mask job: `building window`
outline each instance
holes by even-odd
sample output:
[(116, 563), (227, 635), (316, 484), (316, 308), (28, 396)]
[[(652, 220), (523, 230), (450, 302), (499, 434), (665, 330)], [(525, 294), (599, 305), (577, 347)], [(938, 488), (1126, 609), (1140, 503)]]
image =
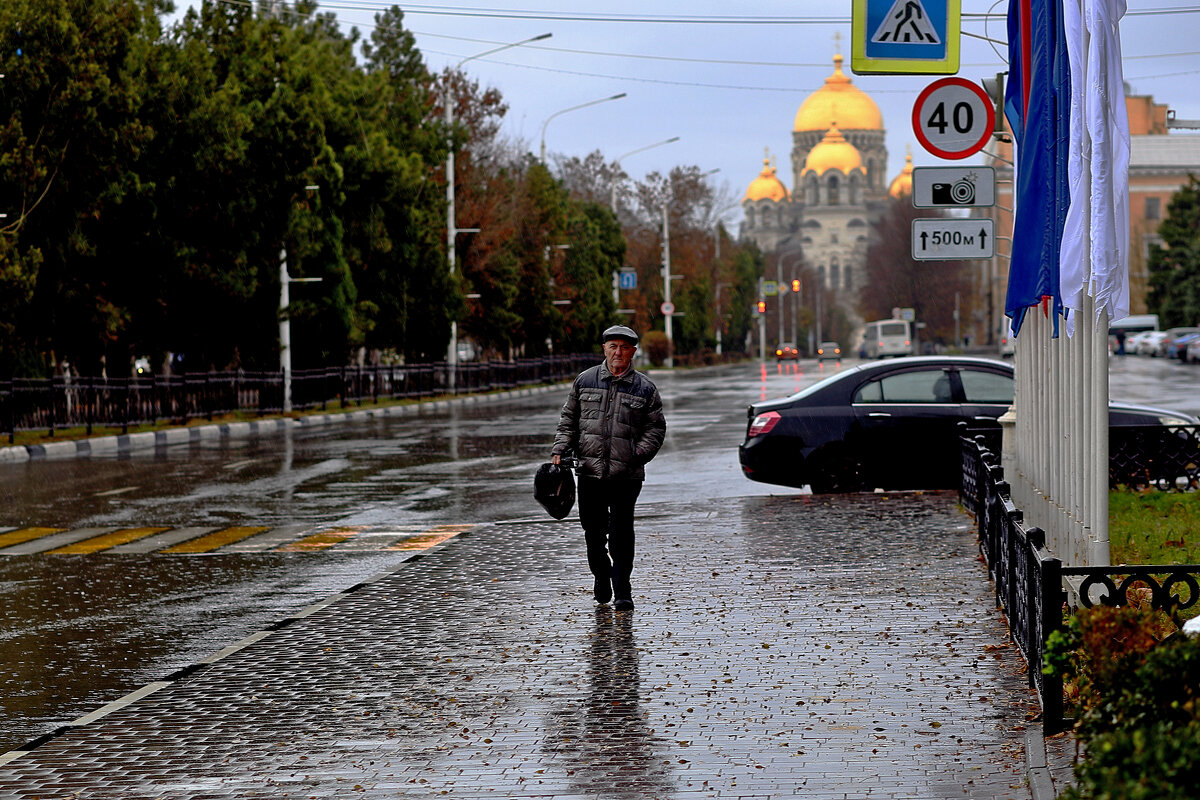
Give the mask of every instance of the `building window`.
[(839, 286), (840, 282), (840, 270), (839, 265), (836, 259), (832, 259), (830, 266), (830, 287), (836, 290)]
[(843, 287), (848, 290), (853, 288), (852, 271), (851, 267), (848, 264), (843, 273)]
[(837, 176), (830, 176), (827, 183), (828, 199), (828, 205), (840, 205), (840, 184)]
[(1161, 197), (1145, 197), (1145, 218), (1148, 220), (1161, 220)]

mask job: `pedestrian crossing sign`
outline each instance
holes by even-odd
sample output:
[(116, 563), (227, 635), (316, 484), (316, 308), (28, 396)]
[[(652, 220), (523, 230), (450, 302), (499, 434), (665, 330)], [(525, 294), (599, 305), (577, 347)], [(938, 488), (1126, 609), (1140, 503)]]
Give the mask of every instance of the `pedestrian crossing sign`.
[(961, 0), (853, 0), (851, 69), (855, 74), (955, 74), (959, 71)]

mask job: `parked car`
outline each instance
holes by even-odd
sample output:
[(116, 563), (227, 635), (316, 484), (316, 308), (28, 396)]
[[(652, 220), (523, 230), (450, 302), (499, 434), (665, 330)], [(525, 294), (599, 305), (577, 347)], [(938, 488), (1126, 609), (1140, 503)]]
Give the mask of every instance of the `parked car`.
[(1127, 335), (1125, 343), (1125, 353), (1135, 355), (1139, 353), (1139, 349), (1142, 341), (1146, 336), (1155, 331), (1140, 331)]
[(1171, 357), (1171, 352), (1174, 342), (1180, 337), (1184, 335), (1200, 332), (1200, 328), (1192, 326), (1168, 328), (1165, 332), (1165, 336), (1158, 342), (1155, 353), (1150, 354), (1159, 357)]
[(1158, 354), (1158, 349), (1161, 343), (1168, 335), (1166, 331), (1152, 331), (1144, 333), (1138, 337), (1137, 344), (1137, 355), (1145, 355), (1154, 356)]
[(1183, 360), (1188, 363), (1200, 363), (1200, 337), (1197, 337), (1188, 344)]
[(798, 360), (799, 356), (799, 351), (793, 343), (789, 342), (783, 342), (778, 345), (775, 352), (778, 361), (789, 360)]
[[(930, 356), (869, 363), (837, 373), (792, 396), (749, 405), (745, 438), (738, 451), (743, 474), (754, 481), (796, 487), (810, 485), (815, 493), (854, 491), (879, 487), (887, 489), (954, 488), (961, 482), (960, 420), (975, 428), (998, 428), (996, 421), (1011, 405), (1014, 390), (1013, 365), (1009, 362), (961, 356)], [(1110, 403), (1110, 425), (1200, 424), (1197, 418), (1178, 412), (1120, 403)]]
[(1200, 338), (1200, 331), (1183, 334), (1170, 340), (1167, 347), (1167, 357), (1181, 360), (1185, 360), (1187, 349), (1191, 342)]
[(829, 341), (821, 343), (817, 349), (817, 357), (819, 362), (829, 359), (841, 361), (841, 350), (840, 346), (837, 342)]

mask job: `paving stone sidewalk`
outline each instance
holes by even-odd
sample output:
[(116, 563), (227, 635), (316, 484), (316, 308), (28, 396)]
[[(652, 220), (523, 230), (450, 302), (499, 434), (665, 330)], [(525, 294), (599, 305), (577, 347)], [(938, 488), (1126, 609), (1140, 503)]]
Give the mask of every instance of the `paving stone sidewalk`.
[(556, 798), (1029, 798), (1024, 745), (1027, 717), (1037, 707), (995, 606), (970, 522), (949, 492), (920, 495), (794, 496), (724, 499), (701, 505), (641, 504), (633, 613), (593, 609), (578, 523), (531, 522), (478, 528), (215, 660), (0, 766), (0, 797), (39, 798)]

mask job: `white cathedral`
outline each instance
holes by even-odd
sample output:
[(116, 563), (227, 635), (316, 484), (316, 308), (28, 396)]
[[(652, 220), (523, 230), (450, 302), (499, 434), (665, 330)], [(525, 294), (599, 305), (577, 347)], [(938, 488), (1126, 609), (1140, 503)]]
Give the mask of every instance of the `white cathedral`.
[[(741, 230), (742, 238), (752, 240), (770, 257), (767, 278), (773, 277), (772, 260), (782, 259), (789, 270), (802, 261), (832, 293), (851, 319), (857, 319), (857, 290), (862, 284), (870, 232), (888, 200), (911, 192), (911, 154), (902, 173), (889, 183), (886, 179), (887, 153), (883, 120), (877, 104), (843, 73), (841, 54), (834, 57), (834, 73), (825, 79), (824, 86), (806, 98), (794, 117), (792, 155), (792, 193), (777, 176), (774, 160), (767, 155), (761, 172), (749, 185), (742, 201), (745, 218)], [(792, 272), (781, 276), (790, 280)]]

